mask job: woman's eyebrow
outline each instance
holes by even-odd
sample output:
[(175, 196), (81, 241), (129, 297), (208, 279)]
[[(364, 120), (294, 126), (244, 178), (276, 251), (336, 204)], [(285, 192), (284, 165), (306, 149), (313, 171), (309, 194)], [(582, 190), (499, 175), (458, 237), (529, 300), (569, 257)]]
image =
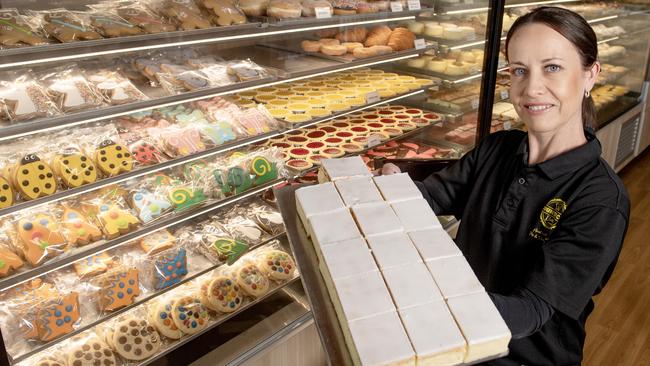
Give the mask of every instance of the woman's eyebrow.
[(553, 58), (549, 58), (542, 60), (543, 63), (555, 60), (561, 60), (559, 61), (564, 60), (560, 57), (551, 57)]
[(509, 66), (514, 65), (527, 66), (521, 62), (515, 61), (513, 62), (509, 62), (508, 66), (509, 64)]

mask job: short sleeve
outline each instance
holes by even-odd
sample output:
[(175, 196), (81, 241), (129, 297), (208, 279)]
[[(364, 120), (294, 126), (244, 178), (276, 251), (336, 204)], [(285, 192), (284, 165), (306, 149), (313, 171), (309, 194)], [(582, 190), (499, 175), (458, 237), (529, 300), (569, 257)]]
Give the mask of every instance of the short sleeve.
[(605, 285), (618, 258), (627, 226), (627, 218), (620, 211), (610, 207), (591, 206), (578, 209), (572, 212), (569, 208), (547, 242), (542, 245), (542, 253), (535, 265), (525, 287), (546, 301), (557, 310), (575, 319), (579, 317), (593, 295)]

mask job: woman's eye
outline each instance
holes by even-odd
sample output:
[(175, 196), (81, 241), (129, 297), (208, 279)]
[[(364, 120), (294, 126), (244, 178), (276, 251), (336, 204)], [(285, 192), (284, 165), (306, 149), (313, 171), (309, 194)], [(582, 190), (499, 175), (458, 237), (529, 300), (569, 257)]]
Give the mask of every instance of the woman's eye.
[(550, 72), (557, 72), (561, 70), (561, 67), (557, 65), (548, 65), (547, 67), (546, 65), (546, 70)]
[(525, 69), (521, 68), (515, 68), (511, 70), (511, 73), (516, 76), (521, 76), (525, 75)]

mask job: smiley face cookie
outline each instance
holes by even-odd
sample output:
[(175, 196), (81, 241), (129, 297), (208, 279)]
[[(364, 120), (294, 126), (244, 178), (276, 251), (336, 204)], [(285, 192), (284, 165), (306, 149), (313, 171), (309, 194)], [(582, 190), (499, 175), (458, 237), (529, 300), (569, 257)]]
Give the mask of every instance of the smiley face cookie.
[(61, 179), (61, 181), (67, 188), (75, 188), (86, 184), (95, 182), (97, 179), (97, 171), (93, 162), (84, 155), (77, 153), (73, 153), (69, 154), (56, 155), (52, 161), (52, 168)]
[(65, 240), (61, 232), (59, 225), (53, 217), (47, 214), (38, 214), (31, 218), (24, 218), (18, 221), (17, 227), (17, 231), (24, 257), (31, 265), (36, 266), (46, 259), (62, 253), (65, 244)]
[(119, 355), (128, 360), (142, 360), (152, 356), (157, 353), (161, 345), (161, 341), (160, 336), (153, 326), (145, 320), (133, 318), (129, 318), (120, 322), (116, 325), (113, 337), (113, 344), (116, 351)]
[(125, 172), (130, 172), (133, 168), (134, 159), (128, 149), (122, 145), (116, 143), (111, 140), (106, 140), (101, 143), (99, 148), (95, 152), (95, 160), (98, 168), (107, 176), (115, 176)]
[(62, 216), (61, 223), (64, 235), (66, 238), (69, 244), (77, 246), (82, 246), (96, 241), (102, 238), (102, 233), (100, 229), (89, 221), (87, 217), (77, 210), (70, 208), (66, 208)]
[(230, 313), (239, 309), (243, 302), (243, 296), (239, 287), (233, 280), (232, 278), (225, 276), (220, 276), (213, 279), (209, 279), (203, 282), (200, 292), (203, 304), (210, 309), (224, 313)]
[(80, 319), (78, 296), (77, 292), (73, 292), (64, 297), (49, 301), (39, 306), (39, 309), (36, 316), (36, 323), (39, 339), (46, 342), (57, 338), (73, 331), (73, 325)]
[(15, 196), (13, 188), (8, 180), (0, 176), (0, 209), (12, 206), (14, 204)]
[(280, 281), (287, 280), (293, 277), (295, 269), (295, 263), (289, 254), (280, 250), (268, 250), (261, 254), (258, 263), (259, 269), (271, 279)]
[(117, 361), (114, 353), (107, 345), (96, 337), (91, 337), (84, 342), (76, 345), (71, 348), (67, 358), (68, 365), (79, 366), (95, 366), (99, 365), (104, 366), (110, 366), (117, 365)]
[(171, 339), (180, 339), (183, 334), (178, 328), (172, 319), (172, 311), (173, 299), (168, 299), (168, 300), (159, 302), (155, 304), (150, 308), (149, 315), (149, 321), (162, 335)]
[(237, 271), (236, 282), (247, 294), (254, 297), (258, 297), (264, 295), (269, 289), (269, 280), (258, 268), (255, 264), (248, 264), (243, 266)]
[(127, 211), (116, 205), (112, 205), (102, 204), (99, 208), (99, 212), (97, 216), (103, 226), (103, 230), (109, 240), (125, 234), (134, 230), (139, 226), (140, 222), (137, 218)]
[(204, 329), (208, 324), (209, 315), (207, 310), (201, 302), (200, 299), (194, 296), (183, 296), (175, 301), (172, 306), (172, 319), (176, 325), (183, 333), (190, 334), (194, 334)]
[(31, 200), (50, 195), (56, 192), (57, 184), (52, 169), (35, 154), (30, 154), (23, 157), (13, 172), (13, 180), (18, 191), (25, 200)]

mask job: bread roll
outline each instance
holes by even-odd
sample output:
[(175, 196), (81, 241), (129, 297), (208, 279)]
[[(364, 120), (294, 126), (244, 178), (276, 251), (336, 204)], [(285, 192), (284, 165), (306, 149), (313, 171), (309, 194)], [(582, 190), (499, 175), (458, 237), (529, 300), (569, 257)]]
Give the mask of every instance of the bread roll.
[(342, 42), (362, 42), (365, 40), (368, 33), (365, 27), (356, 27), (347, 29), (341, 32), (336, 35), (336, 39)]
[(363, 48), (364, 46), (362, 43), (358, 42), (343, 42), (341, 45), (346, 47), (349, 53), (352, 53), (354, 49), (359, 48)]
[(398, 27), (391, 33), (388, 40), (388, 44), (392, 49), (396, 51), (400, 51), (414, 48), (414, 44), (415, 36), (412, 32), (405, 28)]
[(390, 28), (386, 25), (377, 26), (372, 28), (368, 34), (364, 44), (367, 48), (368, 47), (379, 45), (387, 45), (390, 36), (392, 32)]
[(362, 13), (377, 13), (379, 10), (377, 6), (373, 3), (364, 2), (360, 2), (357, 6), (357, 13), (361, 14)]
[(320, 42), (316, 41), (307, 40), (303, 40), (301, 43), (301, 47), (304, 51), (309, 52), (319, 52), (322, 45)]
[(393, 52), (392, 48), (388, 46), (382, 46), (378, 45), (378, 46), (365, 47), (361, 48), (355, 48), (352, 53), (354, 57), (360, 59), (377, 56)]
[(262, 16), (266, 15), (266, 11), (270, 0), (239, 0), (238, 4), (240, 9), (248, 16)]
[(318, 41), (319, 42), (323, 45), (340, 45), (340, 41), (336, 39), (327, 38), (323, 38)]
[(274, 0), (269, 3), (267, 10), (267, 15), (271, 17), (282, 19), (297, 18), (301, 17), (302, 11), (302, 7), (300, 3), (296, 1), (284, 0)]
[(329, 45), (324, 43), (321, 47), (320, 51), (324, 54), (332, 56), (339, 56), (343, 55), (347, 53), (347, 47), (340, 45), (333, 44)]

